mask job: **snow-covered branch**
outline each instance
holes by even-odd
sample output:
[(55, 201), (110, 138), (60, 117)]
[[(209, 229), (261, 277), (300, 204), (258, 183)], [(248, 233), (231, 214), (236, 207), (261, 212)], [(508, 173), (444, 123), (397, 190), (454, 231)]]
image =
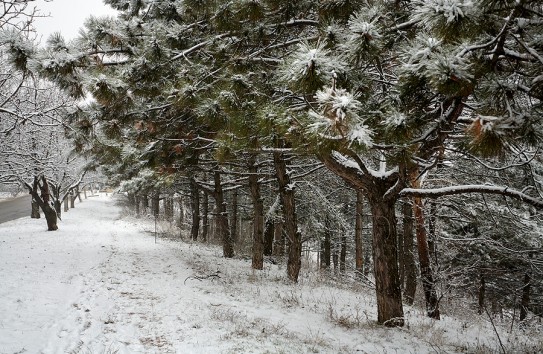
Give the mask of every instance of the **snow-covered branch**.
[(460, 186), (455, 186), (438, 188), (426, 189), (405, 188), (400, 192), (400, 196), (413, 196), (429, 198), (435, 198), (443, 196), (474, 193), (493, 194), (508, 196), (539, 208), (543, 208), (543, 200), (532, 197), (526, 194), (508, 187), (487, 185), (462, 185)]

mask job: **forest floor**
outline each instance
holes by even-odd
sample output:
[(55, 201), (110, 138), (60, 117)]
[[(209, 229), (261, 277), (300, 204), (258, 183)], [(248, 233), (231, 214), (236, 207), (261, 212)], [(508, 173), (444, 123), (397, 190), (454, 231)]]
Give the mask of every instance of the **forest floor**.
[[(520, 327), (506, 319), (494, 318), (492, 323), (487, 315), (479, 315), (460, 300), (443, 303), (443, 320), (435, 321), (426, 318), (420, 304), (406, 308), (406, 326), (402, 328), (385, 328), (376, 324), (376, 307), (372, 288), (346, 276), (338, 279), (318, 270), (306, 260), (298, 285), (287, 282), (284, 265), (267, 262), (263, 271), (251, 271), (249, 257), (223, 259), (221, 247), (192, 241), (160, 237), (155, 241), (153, 220), (126, 216), (117, 198), (102, 194), (84, 200), (64, 215), (57, 232), (47, 232), (44, 219), (23, 218), (0, 225), (0, 353), (309, 353), (530, 353), (543, 352), (543, 326), (535, 320), (530, 326)], [(166, 228), (163, 223), (158, 226), (162, 231)]]

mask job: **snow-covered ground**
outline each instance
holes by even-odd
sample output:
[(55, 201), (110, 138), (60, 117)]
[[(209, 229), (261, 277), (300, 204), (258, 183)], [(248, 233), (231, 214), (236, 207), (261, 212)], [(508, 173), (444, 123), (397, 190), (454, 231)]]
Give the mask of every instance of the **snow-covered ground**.
[[(487, 318), (475, 316), (459, 318), (446, 317), (440, 321), (428, 320), (419, 307), (406, 307), (407, 325), (403, 328), (389, 329), (375, 324), (375, 306), (373, 292), (351, 280), (336, 282), (315, 270), (305, 269), (299, 284), (290, 284), (286, 279), (284, 266), (267, 264), (264, 271), (251, 271), (249, 259), (223, 259), (220, 247), (191, 242), (159, 238), (155, 244), (152, 221), (121, 216), (121, 209), (113, 197), (102, 195), (84, 200), (64, 215), (57, 232), (47, 232), (44, 219), (25, 218), (0, 225), (0, 353), (345, 353), (405, 353), (502, 352), (493, 328)], [(533, 326), (528, 333), (498, 325), (499, 336), (507, 352), (541, 352), (543, 341)]]

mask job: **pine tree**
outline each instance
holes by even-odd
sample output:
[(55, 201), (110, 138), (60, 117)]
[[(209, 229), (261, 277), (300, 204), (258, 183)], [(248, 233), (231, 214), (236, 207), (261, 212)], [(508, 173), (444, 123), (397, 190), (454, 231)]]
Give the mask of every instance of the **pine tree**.
[(531, 191), (521, 192), (502, 185), (458, 185), (432, 189), (409, 188), (410, 176), (428, 174), (453, 149), (479, 155), (483, 160), (537, 147), (540, 141), (542, 51), (541, 8), (539, 1), (470, 1), (454, 0), (398, 2), (382, 1), (328, 1), (321, 4), (309, 1), (123, 1), (107, 1), (122, 12), (117, 20), (90, 18), (76, 48), (50, 49), (38, 67), (76, 95), (88, 89), (98, 102), (93, 109), (77, 116), (81, 123), (90, 118), (97, 130), (92, 150), (98, 154), (117, 156), (127, 142), (141, 152), (137, 161), (165, 174), (193, 165), (204, 151), (215, 155), (218, 163), (226, 160), (240, 150), (269, 147), (274, 150), (284, 208), (287, 212), (284, 226), (290, 240), (289, 278), (298, 278), (301, 245), (289, 175), (280, 156), (286, 152), (311, 154), (319, 158), (329, 170), (363, 193), (372, 213), (374, 270), (379, 323), (398, 327), (404, 323), (397, 253), (396, 203), (403, 197), (431, 198), (460, 193), (493, 193), (516, 198), (541, 208), (543, 202)]

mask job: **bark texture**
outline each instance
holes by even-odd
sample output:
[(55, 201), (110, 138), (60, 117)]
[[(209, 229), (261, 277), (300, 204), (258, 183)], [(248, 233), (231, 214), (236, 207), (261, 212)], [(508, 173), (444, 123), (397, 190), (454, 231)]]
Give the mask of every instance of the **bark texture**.
[(402, 298), (397, 258), (396, 227), (395, 207), (393, 202), (370, 200), (373, 224), (373, 257), (375, 277), (378, 312), (378, 322), (391, 327), (404, 325), (404, 316), (402, 304)]

